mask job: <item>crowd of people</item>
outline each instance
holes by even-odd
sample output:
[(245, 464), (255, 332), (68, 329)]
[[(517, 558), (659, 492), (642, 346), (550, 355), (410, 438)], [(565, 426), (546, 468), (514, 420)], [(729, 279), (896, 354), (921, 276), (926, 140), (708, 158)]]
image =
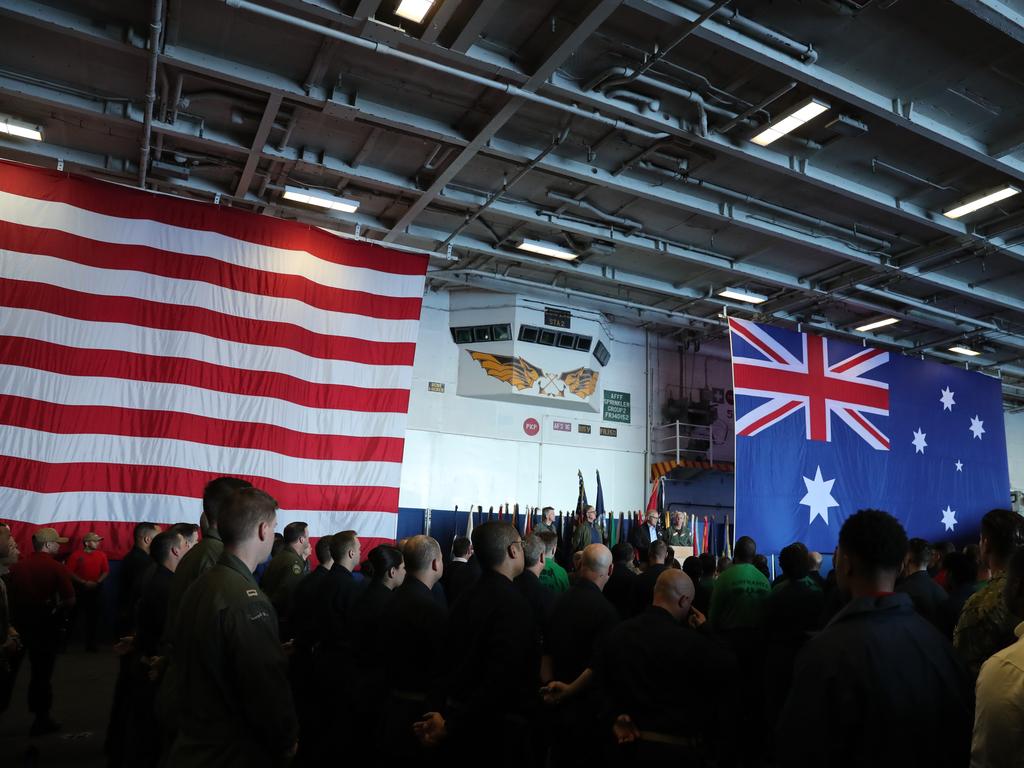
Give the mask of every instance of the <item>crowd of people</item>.
[[(134, 547), (120, 564), (117, 609), (119, 670), (105, 746), (110, 766), (322, 766), (374, 755), (374, 761), (416, 760), (418, 764), (606, 766), (626, 759), (681, 760), (691, 766), (1011, 766), (1024, 760), (1024, 593), (1024, 519), (1007, 510), (993, 510), (982, 520), (980, 541), (962, 549), (909, 538), (894, 516), (864, 509), (844, 521), (830, 574), (821, 577), (821, 556), (797, 542), (781, 551), (775, 580), (749, 537), (736, 540), (732, 560), (708, 554), (676, 560), (682, 520), (661, 531), (656, 514), (632, 538), (609, 549), (594, 532), (592, 512), (567, 543), (545, 519), (527, 536), (505, 522), (488, 522), (454, 541), (447, 562), (437, 541), (423, 534), (363, 552), (356, 530), (320, 537), (313, 548), (306, 523), (290, 523), (278, 534), (275, 499), (243, 480), (224, 477), (206, 485), (200, 524), (136, 525)], [(82, 609), (87, 646), (95, 645), (95, 592), (110, 570), (92, 534), (65, 567), (55, 557), (65, 541), (53, 527), (34, 530), (32, 552), (19, 557), (8, 526), (0, 525), (0, 641), (0, 711), (6, 708), (21, 659), (28, 656), (28, 699), (36, 736), (53, 732), (51, 679), (69, 609)]]

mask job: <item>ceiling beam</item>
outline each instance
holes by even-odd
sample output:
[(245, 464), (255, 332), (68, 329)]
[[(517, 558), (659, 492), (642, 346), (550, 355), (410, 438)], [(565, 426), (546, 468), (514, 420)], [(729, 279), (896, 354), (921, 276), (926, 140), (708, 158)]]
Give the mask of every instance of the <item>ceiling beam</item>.
[[(399, 219), (385, 237), (385, 241), (395, 240), (440, 193), (514, 115), (525, 102), (524, 98), (516, 96), (509, 99), (447, 166), (424, 193)], [(521, 87), (524, 91), (535, 92), (620, 5), (622, 0), (591, 0), (589, 8), (580, 24), (566, 34), (548, 55), (544, 61)], [(487, 0), (485, 1), (473, 16), (479, 15)]]
[(235, 197), (243, 197), (248, 191), (255, 171), (258, 166), (263, 148), (267, 144), (267, 139), (276, 119), (283, 98), (278, 94), (270, 94), (255, 135), (251, 144), (249, 153), (235, 189)]
[(430, 44), (434, 44), (446, 26), (461, 3), (461, 0), (442, 0), (441, 6), (433, 13), (420, 37), (421, 42)]
[(464, 54), (477, 40), (489, 21), (493, 18), (502, 4), (503, 0), (480, 0), (478, 6), (472, 13), (449, 47), (453, 51)]
[(999, 0), (952, 0), (955, 4), (981, 20), (1019, 43), (1024, 43), (1024, 15)]

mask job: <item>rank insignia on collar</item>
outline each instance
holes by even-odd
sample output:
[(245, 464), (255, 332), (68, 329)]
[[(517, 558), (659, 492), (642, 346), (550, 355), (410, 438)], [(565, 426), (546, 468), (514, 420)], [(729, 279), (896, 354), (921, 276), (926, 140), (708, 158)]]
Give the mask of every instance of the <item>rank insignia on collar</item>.
[(256, 589), (250, 589), (246, 591), (247, 596), (254, 597), (258, 597), (259, 593), (260, 592)]

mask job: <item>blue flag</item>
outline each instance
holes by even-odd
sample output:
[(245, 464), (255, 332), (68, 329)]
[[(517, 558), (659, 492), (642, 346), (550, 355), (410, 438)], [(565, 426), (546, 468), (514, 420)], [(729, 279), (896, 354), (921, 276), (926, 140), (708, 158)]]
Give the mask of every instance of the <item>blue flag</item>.
[(992, 508), (1008, 508), (1009, 482), (1000, 382), (982, 374), (888, 352), (733, 318), (730, 322), (736, 417), (736, 534), (753, 536), (761, 552), (775, 553), (788, 544), (800, 540), (812, 549), (833, 552), (844, 520), (861, 508), (878, 508), (900, 519), (908, 534), (932, 541), (976, 538), (981, 517)]

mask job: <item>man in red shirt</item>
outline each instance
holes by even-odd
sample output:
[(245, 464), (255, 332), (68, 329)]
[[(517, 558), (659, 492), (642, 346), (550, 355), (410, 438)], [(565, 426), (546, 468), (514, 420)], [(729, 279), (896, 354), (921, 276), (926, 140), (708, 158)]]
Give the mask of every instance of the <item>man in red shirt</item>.
[(28, 690), (28, 710), (36, 715), (31, 734), (40, 735), (59, 730), (61, 726), (50, 717), (53, 695), (51, 682), (60, 641), (60, 632), (66, 610), (74, 606), (76, 597), (71, 577), (66, 568), (54, 559), (62, 543), (67, 543), (68, 539), (60, 536), (54, 528), (38, 528), (31, 539), (34, 551), (13, 566), (10, 573), (9, 582), (12, 622), (18, 628), (27, 651), (31, 674)]
[(77, 596), (77, 604), (72, 624), (77, 624), (77, 617), (84, 612), (86, 623), (86, 651), (96, 652), (96, 629), (100, 611), (100, 586), (109, 574), (109, 566), (106, 554), (98, 549), (103, 538), (92, 531), (83, 536), (83, 549), (71, 555), (66, 564), (76, 588)]

